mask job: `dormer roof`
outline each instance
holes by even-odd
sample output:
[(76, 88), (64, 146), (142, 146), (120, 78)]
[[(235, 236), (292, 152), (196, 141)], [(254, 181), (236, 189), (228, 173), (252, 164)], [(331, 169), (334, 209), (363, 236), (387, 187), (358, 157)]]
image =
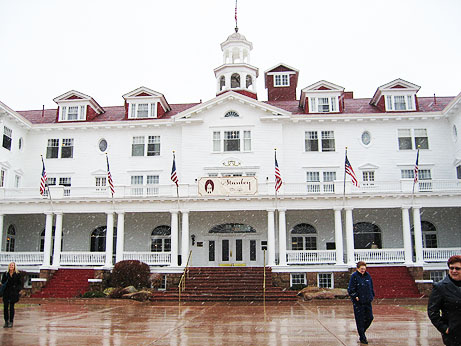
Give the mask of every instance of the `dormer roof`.
[(127, 93), (122, 96), (127, 102), (131, 100), (140, 99), (154, 99), (159, 101), (165, 112), (167, 112), (171, 110), (171, 108), (163, 94), (148, 88), (142, 86), (132, 91)]
[(97, 114), (101, 114), (105, 112), (104, 110), (91, 96), (87, 95), (75, 90), (72, 90), (54, 98), (53, 101), (59, 105), (64, 103), (77, 102), (84, 102), (86, 101), (93, 109)]
[(298, 73), (299, 73), (299, 70), (288, 65), (284, 63), (280, 63), (276, 65), (275, 65), (264, 72), (266, 74), (272, 72), (288, 72), (292, 71)]
[(407, 91), (412, 92), (415, 94), (418, 92), (421, 87), (415, 84), (409, 82), (402, 79), (398, 78), (377, 88), (376, 92), (375, 93), (370, 102), (370, 104), (375, 105), (375, 107), (378, 103), (383, 93), (390, 92), (397, 90), (403, 90), (403, 89)]

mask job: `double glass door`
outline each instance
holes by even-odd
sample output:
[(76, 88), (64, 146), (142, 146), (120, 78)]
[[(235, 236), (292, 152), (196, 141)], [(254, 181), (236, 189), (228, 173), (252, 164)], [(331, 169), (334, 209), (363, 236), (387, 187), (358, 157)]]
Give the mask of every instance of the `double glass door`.
[(229, 238), (222, 238), (218, 239), (209, 240), (209, 262), (221, 265), (257, 265), (258, 258), (257, 253), (257, 239)]

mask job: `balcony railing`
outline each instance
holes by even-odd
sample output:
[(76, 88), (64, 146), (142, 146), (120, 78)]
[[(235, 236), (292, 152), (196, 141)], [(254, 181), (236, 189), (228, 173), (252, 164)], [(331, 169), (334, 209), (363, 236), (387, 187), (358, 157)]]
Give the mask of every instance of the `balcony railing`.
[(423, 260), (426, 262), (444, 262), (448, 260), (451, 256), (456, 255), (461, 255), (461, 248), (423, 248)]
[(361, 261), (365, 261), (367, 263), (399, 263), (405, 261), (404, 252), (404, 248), (397, 248), (393, 249), (358, 249), (354, 250), (354, 256), (355, 262)]
[(105, 265), (106, 252), (62, 252), (60, 256), (60, 264), (63, 265)]
[(336, 263), (336, 250), (307, 250), (303, 251), (297, 250), (287, 250), (287, 264), (315, 264)]
[[(344, 191), (344, 181), (329, 182), (284, 183), (278, 194), (279, 196), (316, 195), (342, 195)], [(359, 187), (353, 186), (350, 181), (346, 182), (345, 189), (346, 195), (383, 194), (411, 194), (413, 190), (413, 181), (404, 180), (400, 181), (378, 181), (371, 183), (363, 184)], [(116, 186), (114, 198), (173, 198), (177, 196), (176, 187), (173, 183), (166, 185), (124, 186)], [(53, 200), (66, 199), (93, 198), (97, 199), (104, 198), (108, 199), (112, 197), (109, 189), (102, 187), (80, 187), (50, 186), (50, 192)], [(415, 187), (415, 194), (422, 193), (461, 193), (461, 180), (420, 180)], [(0, 200), (17, 200), (40, 199), (46, 200), (49, 198), (40, 195), (38, 187), (32, 188), (0, 188)], [(179, 184), (179, 197), (198, 197), (198, 184)], [(274, 183), (270, 182), (258, 183), (257, 196), (269, 196), (274, 195)]]
[(44, 257), (43, 252), (0, 252), (0, 265), (7, 265), (12, 262), (14, 262), (19, 265), (42, 265)]
[(123, 260), (138, 260), (145, 263), (149, 265), (169, 265), (171, 262), (171, 252), (123, 252)]

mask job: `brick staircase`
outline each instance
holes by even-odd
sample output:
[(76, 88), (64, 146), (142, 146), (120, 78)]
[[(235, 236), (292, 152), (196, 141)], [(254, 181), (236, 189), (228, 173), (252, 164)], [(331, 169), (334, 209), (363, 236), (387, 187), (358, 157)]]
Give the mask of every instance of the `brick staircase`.
[(84, 293), (88, 290), (89, 286), (88, 279), (94, 278), (94, 270), (90, 269), (59, 269), (47, 283), (42, 290), (30, 296), (33, 298), (72, 298)]
[[(189, 273), (189, 277), (186, 281), (186, 289), (181, 294), (181, 300), (186, 301), (263, 301), (263, 279), (264, 275), (262, 267), (191, 267)], [(297, 301), (297, 291), (292, 291), (273, 286), (272, 281), (272, 273), (270, 268), (266, 268), (266, 301)], [(178, 300), (178, 286), (170, 287), (165, 291), (159, 291), (154, 294), (151, 300)]]
[(413, 278), (409, 273), (407, 268), (403, 266), (391, 266), (389, 267), (367, 267), (367, 270), (372, 277), (376, 298), (417, 298), (421, 297)]

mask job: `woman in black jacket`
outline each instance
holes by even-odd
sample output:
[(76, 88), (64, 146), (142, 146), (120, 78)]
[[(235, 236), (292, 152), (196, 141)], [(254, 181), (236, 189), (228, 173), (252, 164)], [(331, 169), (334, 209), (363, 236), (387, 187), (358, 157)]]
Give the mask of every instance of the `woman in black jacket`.
[(428, 304), (428, 315), (432, 323), (441, 333), (444, 344), (448, 346), (457, 346), (461, 345), (461, 255), (456, 255), (449, 258), (448, 263), (449, 275), (439, 282), (434, 285)]
[(22, 287), (20, 276), (17, 268), (15, 262), (11, 262), (8, 267), (8, 271), (2, 274), (2, 284), (7, 283), (3, 293), (4, 311), (4, 317), (5, 323), (3, 327), (6, 328), (10, 328), (13, 326), (14, 314), (14, 304), (19, 301), (19, 293)]

